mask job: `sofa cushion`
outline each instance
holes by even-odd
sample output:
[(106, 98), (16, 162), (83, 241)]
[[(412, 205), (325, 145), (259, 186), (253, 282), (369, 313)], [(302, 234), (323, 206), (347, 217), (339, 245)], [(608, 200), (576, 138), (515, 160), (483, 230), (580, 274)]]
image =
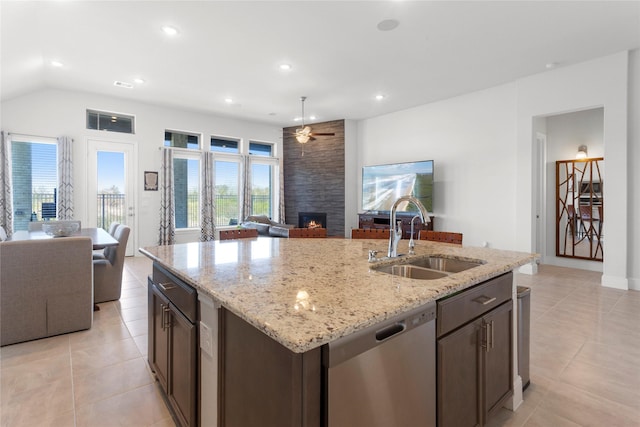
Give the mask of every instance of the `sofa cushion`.
[(250, 222), (243, 222), (241, 225), (242, 228), (249, 229), (257, 229), (259, 235), (268, 236), (269, 234), (269, 230), (270, 226), (271, 225), (262, 223), (248, 221)]

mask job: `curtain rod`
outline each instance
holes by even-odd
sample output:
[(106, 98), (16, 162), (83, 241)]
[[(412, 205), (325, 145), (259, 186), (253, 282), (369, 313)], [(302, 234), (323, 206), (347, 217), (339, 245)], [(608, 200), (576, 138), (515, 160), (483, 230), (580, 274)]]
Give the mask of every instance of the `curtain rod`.
[[(57, 137), (46, 136), (29, 134), (12, 132), (6, 132), (7, 136), (15, 135), (15, 136), (39, 138), (52, 139), (56, 139), (57, 141)], [(72, 137), (72, 142), (74, 142), (74, 140)]]

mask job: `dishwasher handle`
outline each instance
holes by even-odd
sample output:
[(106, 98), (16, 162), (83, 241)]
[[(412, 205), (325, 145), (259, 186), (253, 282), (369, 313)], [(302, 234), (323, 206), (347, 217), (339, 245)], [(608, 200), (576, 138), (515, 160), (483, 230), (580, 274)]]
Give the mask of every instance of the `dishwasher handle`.
[(404, 321), (398, 322), (376, 331), (375, 336), (377, 342), (381, 342), (386, 340), (402, 332), (406, 329), (406, 325)]

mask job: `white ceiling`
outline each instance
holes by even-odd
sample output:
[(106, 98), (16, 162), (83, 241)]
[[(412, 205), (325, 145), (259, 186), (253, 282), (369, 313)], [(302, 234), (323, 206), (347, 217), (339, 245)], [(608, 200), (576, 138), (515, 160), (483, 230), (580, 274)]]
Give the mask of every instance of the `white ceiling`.
[[(293, 118), (300, 115), (300, 96), (307, 96), (306, 113), (316, 115), (318, 121), (367, 118), (506, 83), (528, 75), (545, 72), (548, 62), (560, 67), (640, 46), (640, 1), (497, 2), (365, 1), (45, 1), (1, 1), (1, 96), (3, 101), (41, 88), (60, 88), (108, 95), (285, 126), (295, 125)], [(376, 24), (385, 19), (396, 19), (400, 24), (394, 31), (379, 31)], [(132, 83), (137, 76), (146, 81), (130, 90), (113, 86), (115, 79)], [(180, 33), (171, 39), (161, 32), (162, 25), (174, 25)], [(293, 69), (285, 73), (278, 68), (281, 63), (291, 64)], [(63, 67), (51, 67), (50, 60), (62, 61)], [(373, 99), (376, 93), (386, 94), (383, 101)], [(231, 105), (224, 102), (228, 96), (234, 100)]]

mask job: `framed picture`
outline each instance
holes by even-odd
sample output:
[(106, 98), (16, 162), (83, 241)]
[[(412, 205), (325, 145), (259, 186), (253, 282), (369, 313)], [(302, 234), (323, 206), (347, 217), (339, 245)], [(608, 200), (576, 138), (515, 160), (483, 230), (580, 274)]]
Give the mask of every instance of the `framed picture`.
[(144, 174), (144, 190), (147, 191), (158, 191), (158, 172), (150, 171), (145, 171)]

